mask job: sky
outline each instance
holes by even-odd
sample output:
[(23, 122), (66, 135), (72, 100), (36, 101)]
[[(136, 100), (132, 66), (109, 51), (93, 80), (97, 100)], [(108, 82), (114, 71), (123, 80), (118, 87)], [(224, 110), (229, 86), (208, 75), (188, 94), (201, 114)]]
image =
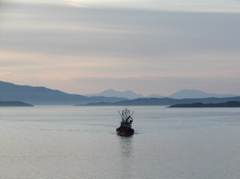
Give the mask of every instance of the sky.
[(120, 91), (130, 90), (145, 95), (155, 94), (168, 95), (183, 89), (196, 89), (211, 93), (230, 94), (240, 94), (240, 0), (198, 0), (192, 1), (186, 0), (81, 0), (0, 0), (0, 80), (21, 85), (42, 86), (74, 94), (93, 94), (109, 89), (114, 89)]

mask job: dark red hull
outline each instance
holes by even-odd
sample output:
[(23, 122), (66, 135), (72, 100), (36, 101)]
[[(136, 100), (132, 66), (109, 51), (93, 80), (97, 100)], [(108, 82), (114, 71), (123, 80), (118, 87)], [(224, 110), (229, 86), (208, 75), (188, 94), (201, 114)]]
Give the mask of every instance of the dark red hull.
[(134, 129), (126, 127), (122, 127), (122, 126), (116, 129), (116, 131), (117, 135), (124, 136), (129, 136), (134, 134)]

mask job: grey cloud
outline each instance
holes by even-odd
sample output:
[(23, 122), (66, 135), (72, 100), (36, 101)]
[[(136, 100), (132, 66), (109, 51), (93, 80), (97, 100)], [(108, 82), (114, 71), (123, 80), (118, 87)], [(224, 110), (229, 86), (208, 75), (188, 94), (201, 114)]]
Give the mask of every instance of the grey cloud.
[[(70, 54), (80, 55), (85, 54), (94, 54), (106, 56), (117, 56), (141, 58), (143, 56), (157, 56), (166, 53), (184, 52), (198, 50), (238, 50), (240, 47), (240, 24), (235, 22), (240, 21), (240, 14), (228, 13), (194, 13), (164, 12), (140, 10), (75, 8), (60, 6), (30, 5), (21, 4), (11, 8), (7, 14), (18, 14), (18, 16), (7, 16), (3, 19), (0, 31), (1, 41), (1, 49), (8, 50), (27, 51), (43, 53)], [(22, 22), (19, 26), (13, 27), (7, 25), (16, 22)]]
[[(129, 89), (141, 93), (147, 92), (165, 94), (185, 88), (201, 89), (207, 92), (218, 92), (235, 93), (239, 88), (239, 70), (238, 66), (240, 43), (240, 18), (240, 13), (199, 13), (167, 12), (143, 10), (123, 9), (75, 8), (57, 5), (35, 4), (6, 4), (0, 12), (0, 48), (7, 56), (2, 59), (6, 66), (5, 73), (14, 72), (20, 78), (18, 73), (10, 68), (12, 63), (16, 66), (24, 66), (28, 60), (32, 61), (27, 70), (22, 67), (21, 72), (27, 76), (29, 81), (37, 82), (31, 71), (33, 63), (38, 69), (36, 75), (47, 75), (56, 73), (64, 76), (67, 81), (61, 81), (57, 77), (47, 82), (53, 87), (58, 80), (62, 89), (79, 94), (82, 90), (96, 92), (110, 88), (118, 90), (125, 90)], [(89, 66), (86, 74), (82, 70), (85, 66), (81, 67), (85, 56), (87, 62), (90, 58), (95, 66)], [(69, 76), (64, 73), (65, 69), (74, 73)], [(80, 75), (93, 77), (91, 78), (78, 78)], [(54, 65), (61, 61), (60, 56), (63, 60), (60, 66)], [(50, 68), (47, 74), (45, 66)], [(95, 88), (99, 91), (91, 91)], [(18, 53), (23, 55), (18, 57)], [(77, 86), (73, 90), (72, 86)], [(31, 73), (27, 74), (29, 69)], [(68, 63), (73, 65), (67, 66)], [(95, 65), (103, 63), (103, 65)], [(76, 78), (75, 80), (68, 79)]]

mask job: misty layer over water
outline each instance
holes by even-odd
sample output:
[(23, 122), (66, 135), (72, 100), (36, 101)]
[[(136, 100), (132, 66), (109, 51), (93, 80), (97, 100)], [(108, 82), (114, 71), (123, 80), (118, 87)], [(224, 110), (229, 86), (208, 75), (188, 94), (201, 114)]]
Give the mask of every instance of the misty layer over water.
[(23, 107), (0, 108), (0, 178), (18, 178), (22, 179), (35, 178), (49, 178), (53, 179), (64, 178), (98, 178), (102, 179), (109, 178), (144, 178), (153, 179), (157, 178), (166, 179), (217, 179), (221, 178), (236, 179), (240, 178), (240, 108), (220, 108), (182, 109), (159, 107), (129, 107), (130, 110), (134, 110), (133, 120), (133, 127), (136, 133), (131, 137), (121, 137), (116, 135), (115, 130), (119, 125), (120, 119), (118, 112), (123, 107), (84, 107), (62, 106), (36, 106), (27, 108)]

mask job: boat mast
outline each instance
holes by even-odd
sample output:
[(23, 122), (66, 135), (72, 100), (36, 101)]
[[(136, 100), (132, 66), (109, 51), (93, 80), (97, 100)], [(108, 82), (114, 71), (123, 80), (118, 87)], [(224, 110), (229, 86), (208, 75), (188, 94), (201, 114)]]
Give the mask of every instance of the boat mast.
[[(130, 110), (129, 110), (126, 108), (122, 110), (122, 114), (120, 111), (118, 111), (122, 119), (122, 122), (128, 123), (132, 123), (133, 119), (131, 116), (132, 116), (134, 112), (134, 110), (130, 116)], [(131, 119), (130, 121), (128, 120)]]

